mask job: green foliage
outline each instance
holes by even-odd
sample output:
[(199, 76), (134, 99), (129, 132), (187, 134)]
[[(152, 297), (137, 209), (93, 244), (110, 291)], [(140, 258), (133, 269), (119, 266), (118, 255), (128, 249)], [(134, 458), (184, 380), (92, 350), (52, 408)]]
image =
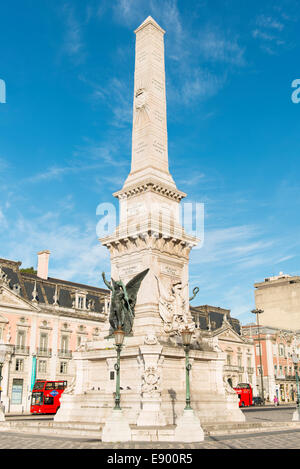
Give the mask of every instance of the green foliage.
[(37, 274), (37, 271), (32, 267), (28, 268), (20, 269), (21, 274), (22, 273)]

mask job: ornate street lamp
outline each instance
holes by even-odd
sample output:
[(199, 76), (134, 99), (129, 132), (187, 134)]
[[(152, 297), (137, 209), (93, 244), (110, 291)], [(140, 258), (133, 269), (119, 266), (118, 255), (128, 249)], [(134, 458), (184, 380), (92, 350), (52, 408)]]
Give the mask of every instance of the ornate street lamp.
[(121, 410), (120, 403), (120, 355), (124, 339), (125, 333), (120, 326), (118, 329), (114, 331), (115, 345), (116, 345), (117, 353), (117, 362), (114, 367), (116, 372), (116, 390), (115, 401), (115, 405), (114, 409), (117, 410)]
[(186, 326), (185, 328), (181, 330), (182, 340), (183, 345), (185, 350), (185, 357), (186, 379), (186, 403), (185, 410), (189, 410), (192, 409), (190, 403), (190, 374), (191, 366), (189, 362), (189, 350), (191, 342), (191, 340), (193, 332)]
[(293, 353), (292, 358), (293, 363), (294, 365), (296, 381), (297, 395), (297, 406), (295, 411), (293, 414), (293, 420), (295, 420), (299, 421), (300, 419), (300, 397), (299, 384), (298, 365), (299, 362), (298, 357), (296, 353)]
[(259, 321), (259, 314), (262, 314), (264, 311), (260, 309), (255, 309), (251, 311), (254, 314), (256, 314), (257, 325), (258, 333), (259, 350), (260, 362), (260, 367), (261, 387), (261, 395), (263, 405), (265, 403), (264, 394), (263, 377), (262, 358), (261, 344), (260, 331), (259, 326), (260, 328)]

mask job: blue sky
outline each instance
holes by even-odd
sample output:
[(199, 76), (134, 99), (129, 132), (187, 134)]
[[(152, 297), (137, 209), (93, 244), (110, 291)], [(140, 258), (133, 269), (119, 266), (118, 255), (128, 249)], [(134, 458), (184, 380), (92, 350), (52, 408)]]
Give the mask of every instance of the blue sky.
[(278, 273), (300, 274), (300, 184), (299, 180), (300, 128), (300, 105), (292, 102), (292, 81), (300, 78), (299, 0), (268, 1), (122, 0), (27, 1), (2, 3), (0, 19), (0, 78), (6, 82), (6, 103), (0, 106), (0, 257), (23, 261), (23, 267), (36, 266), (36, 253), (43, 248), (51, 251), (49, 276), (102, 286), (101, 270), (109, 271), (109, 253), (97, 242), (96, 227), (99, 217), (95, 214), (98, 204), (104, 202), (117, 203), (111, 194), (121, 188), (130, 168), (135, 30), (149, 14), (165, 29), (169, 153), (170, 169), (178, 188), (189, 194), (187, 201), (205, 202), (205, 235), (203, 247), (192, 252), (190, 270), (191, 288), (198, 284), (200, 291), (196, 304), (210, 304), (227, 308), (244, 323), (254, 320), (249, 312), (254, 306), (253, 283)]

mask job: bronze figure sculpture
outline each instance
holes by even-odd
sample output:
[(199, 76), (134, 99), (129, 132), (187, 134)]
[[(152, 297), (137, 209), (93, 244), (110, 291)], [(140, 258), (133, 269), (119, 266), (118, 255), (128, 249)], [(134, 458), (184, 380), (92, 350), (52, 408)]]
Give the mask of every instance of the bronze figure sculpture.
[(110, 283), (106, 280), (104, 271), (102, 277), (105, 284), (111, 291), (109, 322), (113, 331), (114, 331), (120, 328), (128, 335), (132, 330), (135, 313), (134, 310), (136, 303), (137, 295), (142, 281), (150, 269), (147, 269), (133, 277), (125, 286), (122, 280), (116, 281), (111, 278), (111, 282)]

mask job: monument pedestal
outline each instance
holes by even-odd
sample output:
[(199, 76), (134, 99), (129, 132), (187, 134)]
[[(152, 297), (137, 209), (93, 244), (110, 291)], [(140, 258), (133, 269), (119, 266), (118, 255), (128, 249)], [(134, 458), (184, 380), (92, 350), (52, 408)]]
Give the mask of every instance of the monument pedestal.
[(131, 441), (131, 430), (128, 422), (126, 418), (123, 413), (122, 409), (114, 409), (104, 425), (102, 433), (102, 442), (124, 442)]
[(161, 399), (160, 394), (156, 396), (143, 396), (141, 400), (142, 409), (137, 419), (137, 427), (150, 426), (166, 426), (166, 419), (161, 409)]
[[(121, 405), (123, 414), (129, 425), (134, 425), (139, 428), (148, 427), (157, 428), (163, 436), (163, 428), (180, 424), (180, 420), (184, 413), (185, 401), (185, 355), (182, 346), (169, 344), (137, 345), (143, 339), (149, 342), (149, 337), (133, 337), (125, 338), (120, 360)], [(66, 390), (61, 399), (61, 407), (54, 418), (54, 422), (67, 422), (98, 423), (102, 426), (111, 421), (105, 432), (116, 425), (117, 417), (120, 413), (115, 414), (113, 410), (114, 403), (115, 381), (111, 379), (111, 371), (116, 361), (116, 351), (110, 339), (87, 343), (87, 349), (73, 354), (76, 367), (76, 382), (72, 391)], [(224, 354), (210, 349), (204, 350), (190, 349), (190, 358), (192, 365), (190, 378), (191, 402), (195, 414), (203, 424), (245, 421), (245, 417), (239, 408), (237, 395), (228, 394), (224, 388), (223, 373)], [(184, 418), (183, 424), (188, 417), (194, 422), (188, 413)], [(199, 439), (199, 427), (195, 426)], [(125, 432), (128, 439), (128, 426)]]
[(174, 436), (174, 441), (179, 442), (199, 442), (204, 440), (204, 433), (201, 427), (199, 419), (192, 409), (184, 409), (183, 414), (178, 420)]

